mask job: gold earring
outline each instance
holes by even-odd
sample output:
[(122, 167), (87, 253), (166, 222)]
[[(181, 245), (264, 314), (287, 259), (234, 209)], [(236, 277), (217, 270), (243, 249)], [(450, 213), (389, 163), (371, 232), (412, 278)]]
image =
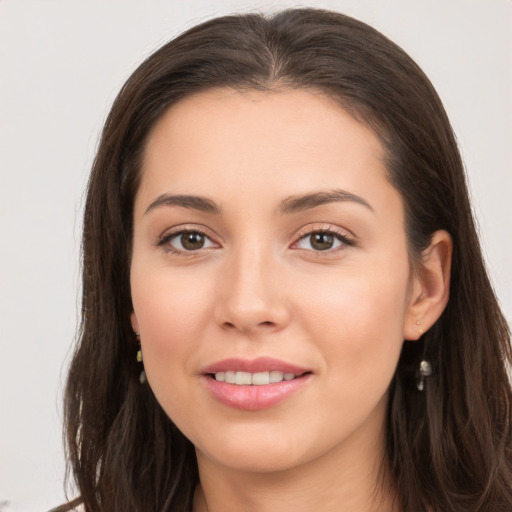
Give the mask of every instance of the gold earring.
[(136, 357), (137, 362), (140, 363), (142, 362), (142, 353), (141, 349), (140, 342), (138, 344), (138, 348), (137, 352)]
[[(137, 350), (136, 359), (138, 363), (142, 364), (143, 359), (142, 358), (142, 353), (140, 339), (140, 334), (136, 333), (135, 333), (137, 340)], [(144, 368), (140, 372), (139, 376), (139, 380), (140, 384), (144, 384), (146, 381), (146, 376)]]

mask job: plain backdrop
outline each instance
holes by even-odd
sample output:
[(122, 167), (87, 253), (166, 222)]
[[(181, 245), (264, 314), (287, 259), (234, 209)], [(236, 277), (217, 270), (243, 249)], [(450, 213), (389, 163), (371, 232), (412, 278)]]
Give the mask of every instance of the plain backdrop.
[[(260, 10), (269, 11), (308, 3), (191, 0), (187, 1), (73, 0), (0, 0), (0, 461), (0, 511), (29, 512), (46, 510), (63, 499), (64, 461), (61, 438), (61, 404), (63, 383), (76, 327), (79, 304), (79, 246), (84, 188), (104, 118), (119, 88), (134, 69), (152, 50), (187, 28), (212, 16), (237, 11)], [(371, 24), (398, 43), (420, 64), (439, 92), (453, 124), (466, 164), (474, 206), (492, 279), (509, 321), (512, 317), (512, 97), (512, 3), (508, 0), (328, 0), (308, 4), (348, 13)]]

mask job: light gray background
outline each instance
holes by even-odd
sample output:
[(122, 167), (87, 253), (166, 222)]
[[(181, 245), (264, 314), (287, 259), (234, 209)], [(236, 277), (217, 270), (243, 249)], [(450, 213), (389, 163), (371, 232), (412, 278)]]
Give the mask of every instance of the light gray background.
[[(0, 511), (28, 512), (45, 510), (63, 500), (62, 485), (64, 470), (61, 442), (61, 390), (76, 323), (79, 292), (79, 245), (83, 191), (100, 129), (113, 98), (129, 74), (144, 57), (175, 34), (213, 15), (256, 9), (270, 10), (299, 4), (292, 2), (197, 1), (0, 0), (0, 414), (0, 501), (9, 500), (11, 505), (0, 505)], [(490, 272), (509, 321), (512, 317), (512, 150), (512, 3), (508, 0), (324, 0), (313, 4), (354, 15), (378, 28), (410, 53), (431, 79), (444, 102), (461, 145)]]

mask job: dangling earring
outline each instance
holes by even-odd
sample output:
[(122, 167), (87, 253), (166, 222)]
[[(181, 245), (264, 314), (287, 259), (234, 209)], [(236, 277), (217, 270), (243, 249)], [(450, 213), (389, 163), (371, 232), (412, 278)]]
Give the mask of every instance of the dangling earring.
[[(427, 360), (422, 360), (419, 365), (419, 367), (416, 373), (416, 384), (418, 391), (423, 392), (425, 383), (425, 378), (432, 374), (432, 368), (431, 363)], [(421, 325), (419, 318), (416, 321), (420, 335), (420, 337), (424, 334), (424, 330)]]
[(432, 374), (432, 367), (429, 361), (425, 360), (422, 360), (419, 365), (419, 367), (416, 373), (416, 383), (418, 391), (423, 391), (425, 383), (425, 378)]
[[(140, 334), (136, 333), (135, 333), (137, 340), (137, 352), (136, 359), (138, 363), (139, 363), (143, 366), (142, 364), (143, 360), (142, 357), (142, 353), (140, 339)], [(139, 376), (139, 380), (140, 384), (144, 384), (146, 381), (146, 374), (144, 369), (142, 366), (142, 369)]]

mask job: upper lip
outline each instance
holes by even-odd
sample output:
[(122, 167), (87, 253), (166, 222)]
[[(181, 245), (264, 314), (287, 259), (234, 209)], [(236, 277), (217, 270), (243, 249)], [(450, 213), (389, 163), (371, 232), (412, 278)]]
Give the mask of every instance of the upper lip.
[(310, 369), (293, 364), (277, 359), (269, 357), (259, 357), (255, 359), (229, 358), (213, 363), (202, 369), (201, 374), (212, 374), (224, 371), (240, 371), (252, 373), (271, 371), (280, 371), (284, 373), (292, 373), (296, 375), (301, 375), (311, 371)]

